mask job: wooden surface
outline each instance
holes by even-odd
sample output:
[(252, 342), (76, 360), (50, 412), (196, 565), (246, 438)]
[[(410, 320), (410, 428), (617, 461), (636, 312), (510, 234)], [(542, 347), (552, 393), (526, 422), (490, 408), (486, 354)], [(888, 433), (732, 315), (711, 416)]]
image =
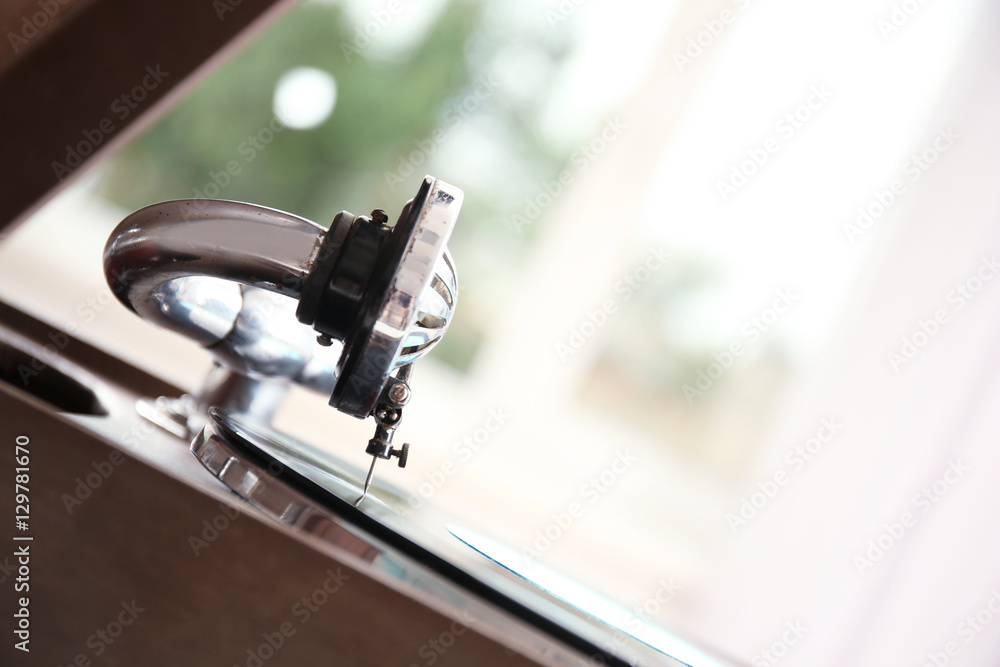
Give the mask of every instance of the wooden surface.
[[(132, 457), (55, 413), (33, 396), (7, 382), (0, 382), (0, 525), (5, 526), (0, 562), (0, 609), (9, 638), (0, 645), (0, 665), (245, 665), (360, 665), (409, 667), (413, 665), (535, 665), (468, 628), (456, 633), (451, 620), (316, 551), (250, 515), (238, 515), (214, 498)], [(13, 588), (14, 516), (12, 487), (15, 439), (21, 434), (30, 437), (30, 531), (30, 583), (31, 653), (15, 651), (9, 632), (16, 599)], [(95, 632), (103, 628), (110, 639), (122, 614), (130, 623), (108, 644)], [(266, 643), (268, 635), (279, 648), (269, 652)], [(314, 611), (302, 604), (302, 597), (313, 599)], [(88, 480), (94, 488), (79, 490), (81, 480)], [(214, 534), (205, 522), (220, 527)]]
[(42, 27), (22, 46), (17, 26), (28, 33), (22, 22), (58, 0), (18, 1), (0, 11), (0, 27), (7, 26), (0, 56), (0, 122), (5, 138), (0, 144), (0, 162), (9, 166), (0, 182), (0, 229), (25, 217), (93, 161), (108, 154), (122, 140), (164, 108), (168, 94), (179, 92), (188, 79), (239, 37), (247, 37), (249, 29), (291, 3), (286, 0), (172, 0), (139, 3), (132, 0), (83, 0), (54, 9), (52, 21), (37, 20)]

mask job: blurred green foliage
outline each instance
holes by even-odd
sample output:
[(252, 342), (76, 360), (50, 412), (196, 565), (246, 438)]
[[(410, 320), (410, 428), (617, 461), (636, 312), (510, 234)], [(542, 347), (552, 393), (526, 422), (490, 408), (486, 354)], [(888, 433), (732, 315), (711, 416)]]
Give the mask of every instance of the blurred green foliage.
[[(234, 160), (240, 169), (215, 197), (252, 202), (290, 211), (325, 224), (342, 208), (361, 213), (372, 207), (374, 183), (365, 183), (364, 175), (381, 174), (381, 169), (411, 138), (430, 134), (442, 103), (468, 80), (469, 74), (463, 52), (465, 38), (476, 18), (475, 6), (458, 2), (441, 15), (423, 43), (405, 60), (389, 64), (355, 56), (349, 63), (339, 46), (355, 37), (339, 5), (306, 4), (290, 12), (244, 50), (211, 75), (145, 135), (121, 153), (104, 182), (104, 194), (132, 209), (165, 198), (197, 197)], [(272, 104), (275, 85), (282, 73), (304, 65), (330, 72), (336, 81), (338, 92), (334, 118), (316, 128), (304, 131), (287, 128), (273, 135), (273, 140), (265, 144), (274, 115)], [(397, 193), (397, 208), (419, 181), (416, 177), (412, 188)], [(256, 136), (264, 149), (257, 152), (247, 140)]]
[[(513, 227), (511, 217), (565, 166), (570, 150), (549, 145), (540, 133), (537, 115), (547, 98), (515, 89), (530, 79), (543, 92), (559, 61), (572, 50), (571, 32), (552, 32), (538, 8), (522, 5), (520, 14), (503, 4), (453, 0), (440, 10), (420, 39), (397, 58), (372, 53), (366, 42), (357, 50), (360, 25), (340, 4), (310, 1), (294, 8), (202, 81), (157, 123), (118, 154), (104, 173), (101, 194), (130, 210), (168, 199), (207, 197), (246, 201), (292, 212), (325, 225), (342, 209), (360, 214), (383, 207), (393, 220), (426, 172), (460, 186), (467, 193), (461, 218), (449, 245), (459, 271), (461, 298), (448, 334), (432, 354), (461, 370), (471, 363), (495, 300), (541, 225), (541, 218), (524, 231)], [(332, 117), (313, 129), (298, 130), (275, 123), (273, 104), (275, 85), (283, 74), (296, 67), (313, 67), (332, 74), (338, 91)], [(399, 184), (392, 177), (420, 143), (444, 136)], [(537, 67), (506, 68), (507, 80), (496, 79), (497, 63), (512, 52), (536, 54)], [(485, 99), (472, 100), (486, 79), (499, 83)], [(475, 168), (464, 162), (485, 155), (501, 155), (502, 160), (481, 159)], [(474, 100), (468, 113), (461, 105)], [(410, 20), (402, 13), (392, 21)]]

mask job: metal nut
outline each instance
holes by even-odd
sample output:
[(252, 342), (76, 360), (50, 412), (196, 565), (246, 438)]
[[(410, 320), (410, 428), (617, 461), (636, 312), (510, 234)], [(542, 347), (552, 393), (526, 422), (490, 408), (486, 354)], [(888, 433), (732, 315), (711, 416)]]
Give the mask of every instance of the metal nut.
[(407, 385), (402, 383), (396, 383), (390, 389), (388, 395), (392, 402), (397, 405), (405, 405), (408, 401), (410, 397), (410, 391)]

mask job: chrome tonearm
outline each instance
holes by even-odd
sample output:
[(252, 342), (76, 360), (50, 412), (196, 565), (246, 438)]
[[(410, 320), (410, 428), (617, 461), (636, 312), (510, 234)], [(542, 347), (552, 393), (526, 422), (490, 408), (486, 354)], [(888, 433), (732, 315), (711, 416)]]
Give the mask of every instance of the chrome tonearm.
[[(330, 393), (330, 406), (358, 418), (375, 417), (377, 429), (366, 450), (373, 458), (360, 502), (368, 492), (377, 460), (398, 457), (400, 467), (405, 466), (409, 447), (392, 448), (392, 438), (410, 394), (411, 364), (440, 341), (452, 317), (457, 297), (456, 271), (446, 247), (464, 198), (460, 189), (427, 176), (393, 227), (382, 209), (364, 217), (338, 212), (328, 230), (304, 218), (252, 204), (218, 200), (177, 200), (151, 205), (127, 216), (111, 234), (104, 252), (105, 276), (117, 299), (144, 319), (193, 339), (212, 352), (216, 361), (238, 377), (240, 391), (206, 392), (207, 400), (239, 395), (238, 407), (269, 419), (269, 408), (256, 406), (246, 397), (261, 398), (253, 383), (263, 379), (281, 379)], [(343, 345), (334, 365), (326, 357), (335, 340)], [(284, 304), (261, 298), (263, 290), (288, 298)], [(304, 323), (318, 334), (313, 342)], [(291, 300), (299, 301), (292, 317)]]

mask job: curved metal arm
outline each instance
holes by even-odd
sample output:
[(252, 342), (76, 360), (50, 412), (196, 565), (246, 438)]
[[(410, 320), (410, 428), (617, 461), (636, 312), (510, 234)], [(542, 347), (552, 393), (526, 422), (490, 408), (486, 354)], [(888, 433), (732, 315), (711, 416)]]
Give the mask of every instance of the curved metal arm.
[[(238, 287), (203, 281), (204, 277), (215, 278), (260, 288), (297, 299), (304, 279), (325, 233), (322, 227), (306, 219), (262, 206), (218, 200), (175, 200), (152, 205), (131, 214), (114, 230), (105, 249), (104, 260), (106, 278), (117, 298), (140, 316), (162, 327), (188, 336), (207, 346), (215, 345), (230, 332), (241, 307), (241, 292)], [(197, 276), (199, 281), (176, 280)], [(181, 304), (199, 304), (198, 310)]]
[[(376, 208), (371, 217), (339, 213), (328, 231), (305, 218), (251, 204), (218, 200), (176, 200), (153, 205), (130, 214), (112, 233), (104, 254), (106, 278), (117, 298), (141, 317), (161, 327), (184, 335), (209, 348), (219, 362), (248, 377), (288, 379), (331, 394), (330, 405), (361, 419), (372, 414), (393, 372), (429, 351), (443, 336), (455, 307), (457, 291), (454, 267), (445, 249), (462, 203), (462, 191), (432, 177), (425, 177), (415, 197), (405, 205), (396, 226), (388, 226), (385, 212)], [(319, 342), (330, 347), (335, 339), (343, 344), (338, 359), (317, 344), (312, 329), (320, 334)]]
[[(128, 216), (112, 233), (104, 253), (106, 279), (119, 300), (146, 320), (196, 340), (239, 376), (225, 370), (209, 379), (195, 412), (214, 400), (267, 418), (280, 394), (265, 379), (289, 379), (318, 390), (331, 392), (330, 404), (338, 410), (362, 419), (374, 414), (379, 426), (366, 451), (374, 457), (359, 504), (365, 497), (378, 459), (399, 456), (404, 466), (409, 445), (397, 451), (390, 444), (409, 394), (409, 364), (433, 347), (444, 334), (454, 310), (457, 294), (455, 271), (446, 247), (463, 200), (462, 190), (427, 176), (414, 198), (405, 205), (396, 226), (388, 226), (385, 212), (377, 208), (370, 218), (342, 212), (335, 217), (329, 231), (303, 218), (261, 206), (221, 200), (177, 200), (151, 205)], [(141, 403), (136, 407), (148, 418), (175, 433), (189, 432), (192, 424), (191, 401)], [(335, 338), (343, 344), (335, 365), (329, 352)]]

